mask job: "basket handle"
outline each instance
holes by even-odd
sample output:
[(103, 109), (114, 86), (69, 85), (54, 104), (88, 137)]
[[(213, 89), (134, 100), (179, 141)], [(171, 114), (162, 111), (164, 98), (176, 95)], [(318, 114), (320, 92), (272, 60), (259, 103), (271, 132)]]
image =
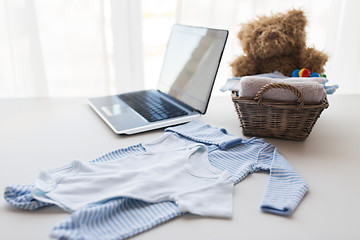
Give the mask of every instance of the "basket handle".
[(263, 104), (263, 94), (270, 89), (284, 89), (288, 90), (292, 92), (296, 95), (297, 99), (297, 107), (298, 109), (303, 107), (304, 105), (304, 101), (303, 94), (295, 87), (291, 85), (283, 83), (269, 83), (264, 86), (259, 90), (254, 99), (254, 100), (258, 102), (259, 105)]

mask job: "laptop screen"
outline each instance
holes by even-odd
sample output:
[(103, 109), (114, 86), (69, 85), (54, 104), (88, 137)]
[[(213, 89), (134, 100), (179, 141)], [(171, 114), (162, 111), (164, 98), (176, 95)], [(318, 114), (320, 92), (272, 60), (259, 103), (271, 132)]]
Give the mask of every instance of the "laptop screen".
[(228, 36), (228, 31), (180, 25), (174, 25), (169, 39), (162, 69), (158, 86), (159, 90), (170, 95), (194, 108), (204, 114), (207, 108), (208, 103), (222, 55), (223, 50)]

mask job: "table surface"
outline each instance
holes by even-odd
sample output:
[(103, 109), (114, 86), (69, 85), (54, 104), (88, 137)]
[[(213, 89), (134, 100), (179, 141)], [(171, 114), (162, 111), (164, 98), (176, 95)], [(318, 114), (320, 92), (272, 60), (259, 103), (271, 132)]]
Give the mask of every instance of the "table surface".
[[(280, 153), (292, 164), (310, 186), (309, 191), (297, 209), (291, 217), (284, 217), (261, 212), (259, 208), (268, 177), (268, 173), (256, 173), (248, 176), (234, 188), (233, 219), (206, 218), (190, 215), (180, 217), (134, 237), (133, 239), (289, 239), (360, 239), (359, 223), (360, 209), (360, 163), (359, 142), (360, 130), (359, 126), (360, 118), (359, 107), (360, 95), (336, 95), (329, 97), (330, 107), (323, 112), (307, 140), (302, 142), (271, 139), (266, 139), (278, 148)], [(0, 107), (2, 114), (0, 121), (0, 189), (12, 184), (28, 184), (36, 179), (40, 170), (55, 167), (74, 160), (88, 161), (113, 150), (157, 138), (163, 133), (163, 129), (130, 136), (121, 136), (114, 134), (100, 118), (88, 107), (86, 99), (81, 98), (43, 99), (0, 99)], [(49, 239), (50, 230), (58, 222), (66, 219), (71, 215), (56, 207), (49, 207), (34, 211), (26, 211), (13, 208), (1, 197), (0, 204), (0, 239)], [(208, 111), (200, 120), (218, 127), (224, 127), (232, 134), (242, 136), (239, 121), (230, 96), (212, 96)]]

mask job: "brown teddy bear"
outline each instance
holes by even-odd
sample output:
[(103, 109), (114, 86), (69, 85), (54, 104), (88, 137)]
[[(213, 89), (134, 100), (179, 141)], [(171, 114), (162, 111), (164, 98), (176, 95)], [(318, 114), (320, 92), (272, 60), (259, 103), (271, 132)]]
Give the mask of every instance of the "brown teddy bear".
[(307, 21), (303, 11), (299, 10), (289, 10), (291, 11), (270, 16), (264, 16), (248, 23), (242, 25), (238, 36), (245, 55), (239, 57), (231, 64), (233, 75), (236, 77), (278, 71), (287, 76), (291, 76), (295, 69), (307, 68), (312, 72), (322, 74), (324, 71), (323, 67), (328, 60), (328, 56), (324, 53), (311, 48), (306, 47), (306, 35), (305, 28)]

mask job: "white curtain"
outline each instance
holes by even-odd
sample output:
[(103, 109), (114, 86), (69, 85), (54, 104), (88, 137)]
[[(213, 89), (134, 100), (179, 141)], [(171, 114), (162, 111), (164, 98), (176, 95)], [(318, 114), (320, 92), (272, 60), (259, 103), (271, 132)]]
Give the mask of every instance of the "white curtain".
[(143, 88), (143, 65), (141, 23), (141, 0), (0, 0), (0, 97), (32, 97), (97, 96), (122, 92)]
[[(257, 15), (269, 14), (294, 8), (302, 8), (308, 16), (307, 44), (330, 54), (330, 59), (325, 67), (330, 83), (341, 85), (337, 93), (360, 94), (360, 1), (356, 0), (179, 0), (28, 0), (0, 0), (0, 97), (63, 97), (70, 96), (87, 97), (114, 94), (146, 87), (154, 87), (160, 70), (163, 52), (165, 48), (170, 27), (175, 22), (191, 25), (229, 29), (230, 34), (216, 82), (213, 94), (219, 93), (218, 89), (231, 75), (229, 64), (238, 55), (242, 53), (236, 34), (241, 23), (251, 20)], [(160, 18), (148, 20), (153, 15), (156, 9), (163, 11)], [(142, 6), (152, 7), (152, 13), (142, 13)], [(172, 5), (177, 16), (171, 14)]]
[(215, 88), (221, 86), (229, 76), (231, 78), (231, 70), (229, 64), (237, 55), (242, 54), (239, 42), (236, 36), (240, 28), (239, 25), (248, 21), (254, 18), (258, 15), (266, 15), (294, 8), (301, 8), (306, 14), (308, 19), (307, 34), (307, 40), (308, 46), (314, 46), (318, 49), (327, 52), (330, 58), (325, 67), (326, 73), (330, 84), (338, 84), (340, 87), (336, 93), (353, 94), (360, 94), (360, 1), (356, 0), (249, 0), (179, 0), (180, 4), (177, 10), (177, 22), (185, 24), (196, 25), (228, 29), (230, 34), (216, 82)]

